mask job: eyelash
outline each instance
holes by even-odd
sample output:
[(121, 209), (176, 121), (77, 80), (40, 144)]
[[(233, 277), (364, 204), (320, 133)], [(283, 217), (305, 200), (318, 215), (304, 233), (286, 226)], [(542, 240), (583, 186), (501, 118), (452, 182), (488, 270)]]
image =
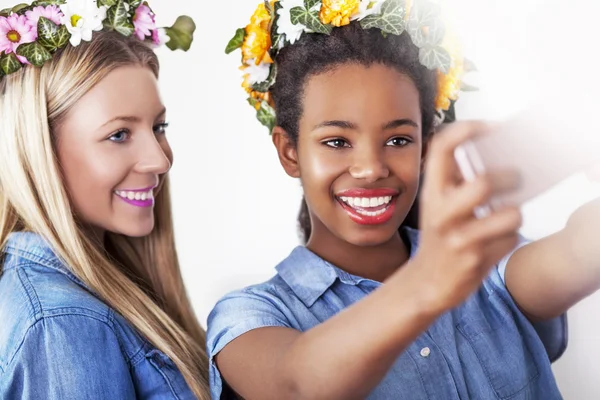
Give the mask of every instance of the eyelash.
[[(334, 139), (327, 140), (323, 142), (321, 142), (325, 145), (334, 149), (338, 149), (351, 147), (348, 142), (344, 139), (340, 138), (336, 138)], [(404, 147), (413, 142), (412, 141), (412, 140), (408, 138), (404, 137), (394, 137), (387, 141), (386, 145), (391, 142), (397, 140), (401, 140), (405, 143), (401, 145), (395, 145), (391, 147)], [(333, 143), (336, 142), (343, 142), (343, 146), (334, 146)]]
[[(131, 132), (127, 129), (122, 129), (118, 131), (112, 134), (112, 135), (107, 139), (116, 143), (123, 143), (128, 140), (129, 136), (130, 138)], [(166, 130), (170, 124), (165, 122), (166, 123), (161, 123), (153, 127), (154, 133), (158, 135), (158, 134), (162, 135), (166, 134)], [(121, 140), (114, 140), (115, 136), (116, 136), (123, 133), (127, 135), (125, 139)]]

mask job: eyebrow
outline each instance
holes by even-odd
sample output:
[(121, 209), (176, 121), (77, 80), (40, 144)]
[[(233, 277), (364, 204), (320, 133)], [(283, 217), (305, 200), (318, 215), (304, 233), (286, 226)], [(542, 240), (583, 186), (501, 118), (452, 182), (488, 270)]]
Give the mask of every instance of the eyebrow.
[(419, 125), (414, 121), (410, 119), (399, 119), (392, 121), (387, 124), (383, 127), (384, 130), (388, 130), (393, 129), (404, 126), (411, 126), (415, 128), (419, 128)]
[[(319, 124), (314, 127), (313, 130), (329, 127), (335, 127), (343, 129), (352, 130), (358, 130), (358, 125), (352, 122), (348, 121), (336, 120), (326, 121)], [(404, 126), (411, 126), (415, 128), (419, 128), (419, 125), (414, 121), (410, 119), (398, 119), (388, 123), (383, 126), (383, 130), (388, 130), (393, 129)]]
[[(101, 128), (113, 122), (117, 121), (136, 122), (140, 122), (141, 118), (134, 116), (118, 116), (114, 118), (113, 118), (102, 125)], [(166, 107), (163, 107), (163, 108), (156, 118), (158, 119), (160, 117), (166, 114)]]

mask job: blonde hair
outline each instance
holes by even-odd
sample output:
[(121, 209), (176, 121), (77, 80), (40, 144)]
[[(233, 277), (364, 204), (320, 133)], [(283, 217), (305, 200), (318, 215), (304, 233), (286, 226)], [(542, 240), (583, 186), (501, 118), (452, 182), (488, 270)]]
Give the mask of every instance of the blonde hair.
[(131, 238), (108, 233), (105, 248), (95, 245), (85, 234), (73, 215), (54, 150), (53, 129), (58, 126), (77, 101), (114, 69), (131, 64), (150, 68), (158, 78), (158, 60), (153, 51), (140, 41), (111, 32), (97, 32), (92, 41), (76, 47), (68, 46), (41, 68), (27, 67), (16, 73), (4, 77), (0, 82), (0, 248), (4, 247), (10, 232), (26, 230), (38, 233), (45, 238), (74, 274), (90, 287), (93, 292), (124, 317), (149, 341), (173, 360), (193, 392), (200, 399), (209, 399), (208, 360), (205, 348), (205, 332), (198, 323), (186, 294), (175, 249), (167, 179), (156, 198), (155, 227), (149, 236), (141, 238)]

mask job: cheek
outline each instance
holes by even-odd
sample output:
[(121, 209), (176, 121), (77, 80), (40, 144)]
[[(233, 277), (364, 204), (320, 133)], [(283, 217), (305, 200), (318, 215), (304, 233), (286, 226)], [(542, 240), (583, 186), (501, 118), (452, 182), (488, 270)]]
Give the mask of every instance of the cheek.
[(76, 150), (65, 148), (61, 149), (59, 156), (62, 171), (69, 196), (77, 213), (86, 215), (93, 211), (105, 208), (108, 200), (112, 197), (112, 192), (115, 188), (127, 175), (127, 167), (123, 164), (127, 161), (110, 155), (110, 152), (105, 152), (96, 148), (92, 149), (82, 146)]
[[(308, 151), (300, 152), (300, 159), (301, 177), (304, 182), (310, 182), (312, 186), (317, 186), (321, 189), (325, 189), (329, 191), (331, 186), (336, 179), (348, 170), (347, 161), (342, 154), (332, 151), (317, 149), (312, 149)], [(302, 157), (303, 154), (307, 156)]]
[(387, 158), (387, 164), (392, 174), (400, 179), (407, 187), (418, 186), (421, 173), (421, 150), (415, 146), (413, 149), (407, 149), (400, 154), (398, 153), (390, 152)]

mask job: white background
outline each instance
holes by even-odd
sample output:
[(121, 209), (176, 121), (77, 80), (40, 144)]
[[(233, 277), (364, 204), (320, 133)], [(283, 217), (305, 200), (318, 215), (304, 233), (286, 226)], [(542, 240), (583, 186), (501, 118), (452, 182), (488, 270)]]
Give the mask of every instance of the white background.
[[(295, 222), (301, 194), (299, 184), (284, 174), (266, 130), (254, 119), (254, 110), (246, 103), (241, 81), (239, 52), (226, 56), (223, 49), (237, 27), (245, 26), (257, 3), (252, 0), (206, 1), (156, 0), (151, 3), (161, 25), (170, 25), (178, 14), (188, 14), (194, 18), (198, 26), (193, 47), (188, 53), (159, 50), (162, 66), (161, 87), (171, 126), (168, 135), (175, 154), (175, 163), (172, 171), (173, 201), (178, 249), (187, 287), (199, 317), (203, 324), (214, 303), (228, 291), (267, 279), (273, 274), (273, 267), (299, 243)], [(527, 29), (532, 27), (530, 17), (540, 12), (551, 12), (556, 19), (555, 30), (581, 28), (579, 19), (565, 20), (572, 2), (547, 0), (448, 0), (462, 38), (466, 55), (477, 63), (480, 72), (469, 77), (470, 83), (478, 84), (482, 91), (463, 95), (458, 108), (459, 118), (503, 118), (522, 108), (536, 91), (532, 78), (538, 73), (524, 62), (533, 49), (527, 42)], [(600, 394), (600, 374), (593, 361), (600, 358), (600, 318), (600, 295), (594, 295), (570, 311), (570, 341), (567, 353), (553, 366), (565, 399), (596, 399)], [(561, 228), (570, 213), (579, 205), (599, 194), (600, 190), (580, 176), (575, 176), (524, 207), (525, 219), (523, 233), (534, 240)], [(577, 75), (578, 59), (562, 47), (556, 49), (557, 60), (568, 61)], [(18, 3), (0, 0), (0, 9)], [(590, 9), (589, 15), (600, 15)]]

